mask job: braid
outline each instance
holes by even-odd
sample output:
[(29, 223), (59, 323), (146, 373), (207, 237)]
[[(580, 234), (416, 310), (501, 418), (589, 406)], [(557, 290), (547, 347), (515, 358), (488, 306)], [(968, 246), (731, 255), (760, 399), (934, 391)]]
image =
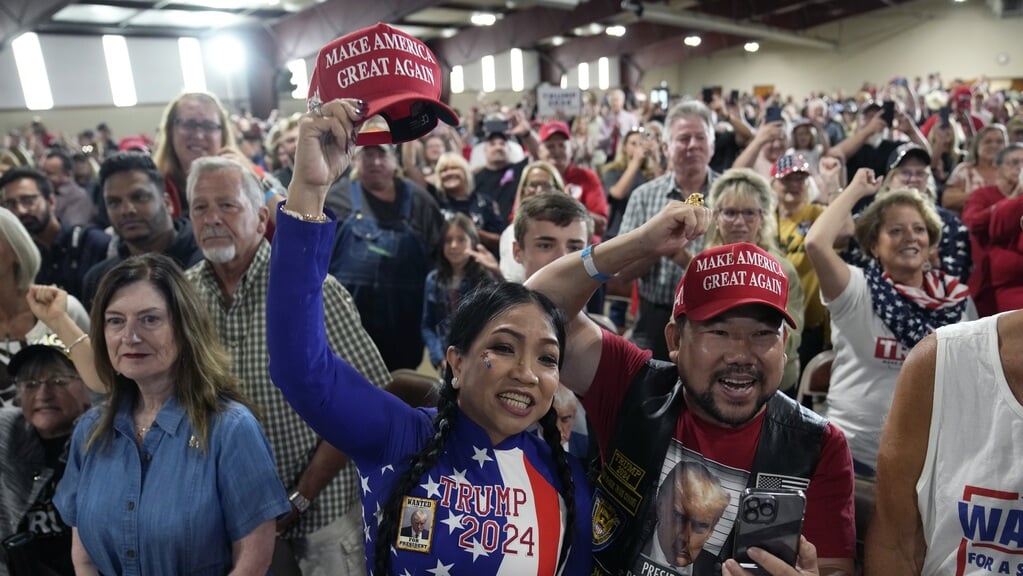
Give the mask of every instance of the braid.
[(434, 424), (436, 431), (419, 452), (409, 456), (409, 468), (398, 479), (382, 511), (382, 516), (377, 527), (377, 538), (375, 546), (374, 573), (383, 576), (390, 574), (391, 564), (391, 544), (397, 539), (402, 503), (405, 495), (415, 488), (424, 473), (433, 467), (442, 453), (457, 409), (457, 392), (451, 385), (451, 370), (449, 366), (445, 383), (441, 386)]
[(561, 492), (566, 508), (565, 535), (563, 541), (558, 563), (559, 573), (567, 561), (569, 553), (574, 542), (576, 518), (575, 488), (573, 476), (566, 452), (562, 447), (560, 433), (557, 427), (557, 413), (553, 407), (540, 419), (539, 423), (545, 440), (551, 450), (557, 474), (562, 486)]

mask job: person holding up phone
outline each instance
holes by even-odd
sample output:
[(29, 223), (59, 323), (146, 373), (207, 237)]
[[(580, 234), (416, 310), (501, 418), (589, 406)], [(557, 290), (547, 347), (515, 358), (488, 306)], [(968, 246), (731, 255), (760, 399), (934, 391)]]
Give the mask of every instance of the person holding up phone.
[(888, 157), (905, 141), (893, 139), (891, 129), (896, 127), (914, 143), (930, 153), (930, 145), (910, 116), (903, 111), (893, 102), (889, 101), (882, 104), (875, 101), (862, 106), (860, 113), (859, 130), (829, 149), (827, 155), (833, 156), (845, 162), (848, 174), (854, 174), (861, 168), (871, 168), (880, 179), (888, 172)]
[(732, 168), (750, 168), (765, 178), (772, 178), (772, 169), (779, 158), (783, 156), (788, 146), (788, 131), (780, 107), (772, 106), (767, 110), (762, 123), (751, 142), (742, 152), (732, 165)]
[[(742, 242), (705, 249), (694, 257), (674, 292), (673, 309), (663, 333), (671, 362), (651, 360), (651, 353), (600, 327), (579, 313), (598, 283), (664, 256), (677, 254), (703, 235), (712, 219), (709, 209), (672, 200), (644, 224), (576, 255), (568, 254), (539, 270), (526, 284), (550, 297), (572, 319), (560, 381), (576, 393), (592, 420), (605, 465), (598, 480), (593, 505), (594, 574), (677, 574), (682, 567), (697, 575), (714, 574), (717, 566), (732, 558), (739, 499), (743, 489), (779, 485), (804, 489), (807, 499), (804, 534), (820, 548), (820, 559), (805, 545), (795, 568), (773, 556), (753, 554), (752, 559), (772, 574), (852, 574), (855, 551), (852, 461), (843, 432), (778, 391), (785, 363), (785, 341), (793, 322), (786, 311), (789, 281), (778, 259), (756, 245)], [(685, 526), (690, 530), (687, 545), (657, 535), (657, 523)], [(667, 496), (662, 486), (682, 461), (700, 481), (669, 483)], [(730, 496), (722, 510), (720, 493), (719, 488)], [(728, 563), (732, 574), (744, 574), (736, 564)], [(672, 504), (657, 505), (658, 492)]]

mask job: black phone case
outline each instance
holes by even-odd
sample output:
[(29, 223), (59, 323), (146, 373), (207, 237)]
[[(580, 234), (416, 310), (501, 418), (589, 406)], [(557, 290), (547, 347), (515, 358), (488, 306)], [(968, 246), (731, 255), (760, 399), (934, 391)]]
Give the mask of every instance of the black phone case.
[(767, 123), (783, 121), (782, 111), (781, 107), (777, 106), (770, 106), (766, 111), (764, 121), (765, 125)]
[(756, 575), (768, 575), (748, 557), (747, 548), (757, 547), (765, 550), (778, 557), (790, 565), (795, 565), (806, 505), (805, 494), (799, 490), (771, 490), (752, 488), (745, 490), (740, 500), (733, 557), (745, 569)]

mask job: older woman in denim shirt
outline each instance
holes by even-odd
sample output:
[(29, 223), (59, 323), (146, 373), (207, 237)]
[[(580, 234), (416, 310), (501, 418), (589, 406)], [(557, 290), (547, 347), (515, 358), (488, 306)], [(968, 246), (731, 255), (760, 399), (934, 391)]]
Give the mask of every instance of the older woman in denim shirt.
[(229, 358), (219, 343), (215, 330), (198, 297), (175, 264), (165, 256), (151, 254), (129, 258), (110, 271), (101, 284), (93, 306), (92, 336), (96, 374), (111, 392), (108, 402), (84, 415), (74, 430), (66, 468), (54, 501), (64, 521), (72, 527), (72, 557), (78, 575), (217, 575), (266, 574), (274, 550), (275, 518), (291, 509), (275, 470), (271, 449), (259, 425), (236, 387)]

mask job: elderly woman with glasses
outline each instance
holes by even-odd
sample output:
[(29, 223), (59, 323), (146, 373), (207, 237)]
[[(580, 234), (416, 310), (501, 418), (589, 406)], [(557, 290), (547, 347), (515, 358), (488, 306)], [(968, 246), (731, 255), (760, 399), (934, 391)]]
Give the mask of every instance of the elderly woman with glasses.
[(0, 566), (0, 576), (48, 575), (71, 576), (75, 574), (71, 556), (72, 531), (53, 507), (53, 496), (64, 472), (68, 446), (76, 420), (89, 408), (90, 401), (83, 383), (71, 361), (64, 343), (50, 335), (21, 349), (11, 360), (8, 371), (16, 387), (20, 408), (0, 408), (0, 503), (0, 540), (5, 540), (7, 563)]
[(788, 330), (785, 351), (788, 359), (779, 389), (794, 394), (800, 367), (798, 351), (801, 340), (805, 298), (797, 270), (793, 264), (783, 256), (777, 245), (777, 222), (775, 216), (775, 196), (768, 182), (752, 169), (736, 168), (727, 171), (717, 179), (711, 189), (709, 205), (715, 215), (705, 236), (704, 249), (730, 244), (745, 242), (755, 244), (776, 257), (782, 265), (789, 282), (787, 310), (797, 326)]
[[(535, 161), (524, 168), (519, 183), (513, 208), (512, 215), (520, 202), (524, 199), (537, 194), (551, 192), (566, 193), (565, 184), (558, 170), (551, 163), (544, 161)], [(515, 261), (513, 253), (514, 225), (509, 225), (503, 231), (499, 240), (501, 274), (506, 281), (522, 283), (525, 279), (524, 267)]]

